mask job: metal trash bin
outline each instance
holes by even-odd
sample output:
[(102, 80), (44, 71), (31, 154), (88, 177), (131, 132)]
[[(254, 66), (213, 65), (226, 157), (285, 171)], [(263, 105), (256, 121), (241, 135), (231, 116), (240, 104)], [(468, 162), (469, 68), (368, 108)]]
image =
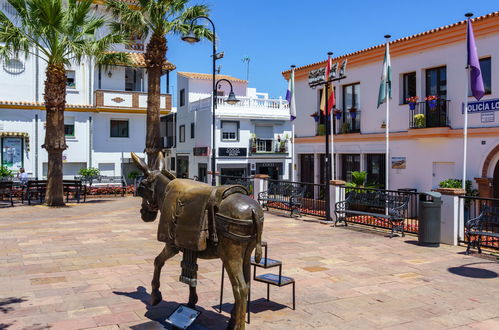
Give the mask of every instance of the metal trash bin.
[[(416, 219), (417, 217), (417, 202), (416, 197), (418, 196), (413, 196), (415, 194), (409, 194), (412, 193), (416, 193), (418, 189), (412, 188), (401, 188), (397, 190), (397, 191), (409, 197), (407, 212), (407, 218), (412, 219)], [(411, 198), (412, 195), (414, 198)]]
[(440, 247), (441, 219), (441, 204), (442, 206), (441, 194), (437, 192), (429, 192), (427, 193), (420, 193), (419, 206), (419, 217), (418, 240), (419, 245), (436, 247)]

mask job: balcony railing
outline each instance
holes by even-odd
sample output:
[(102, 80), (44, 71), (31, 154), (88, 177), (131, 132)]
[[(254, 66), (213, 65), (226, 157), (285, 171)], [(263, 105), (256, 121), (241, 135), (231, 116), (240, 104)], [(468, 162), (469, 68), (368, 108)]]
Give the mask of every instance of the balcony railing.
[(263, 139), (258, 138), (250, 140), (250, 149), (252, 154), (273, 153), (288, 153), (288, 140), (280, 139), (282, 140), (267, 139)]
[(217, 97), (217, 103), (218, 107), (246, 107), (259, 108), (282, 109), (289, 109), (288, 101), (281, 99), (265, 99), (246, 97), (242, 97), (236, 96), (239, 102), (233, 105), (227, 104), (225, 101), (226, 97)]
[(449, 111), (450, 100), (439, 99), (435, 102), (434, 106), (428, 101), (416, 103), (413, 110), (410, 109), (409, 127), (412, 129), (419, 128), (444, 127), (449, 126), (448, 109)]
[[(352, 113), (348, 111), (342, 113), (340, 118), (338, 119), (333, 115), (332, 127), (332, 131), (337, 134), (360, 133), (361, 129), (361, 111), (356, 111), (352, 117)], [(326, 134), (326, 129), (325, 124), (318, 123), (316, 129), (316, 136), (322, 136)]]
[[(138, 109), (142, 110), (147, 108), (147, 93), (140, 92), (126, 91), (97, 90), (96, 90), (95, 93), (95, 106), (101, 108), (119, 108)], [(160, 110), (171, 110), (171, 94), (162, 94), (160, 101)]]

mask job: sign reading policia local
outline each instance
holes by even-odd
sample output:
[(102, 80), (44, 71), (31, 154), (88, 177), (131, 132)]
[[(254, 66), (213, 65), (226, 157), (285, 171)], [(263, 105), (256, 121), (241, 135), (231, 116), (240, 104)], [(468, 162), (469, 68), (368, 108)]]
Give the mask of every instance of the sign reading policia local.
[[(469, 102), (468, 105), (468, 113), (473, 113), (489, 111), (499, 111), (499, 99), (492, 99), (488, 100), (484, 100), (475, 102)], [(464, 112), (464, 104), (462, 105), (463, 109), (463, 114)]]

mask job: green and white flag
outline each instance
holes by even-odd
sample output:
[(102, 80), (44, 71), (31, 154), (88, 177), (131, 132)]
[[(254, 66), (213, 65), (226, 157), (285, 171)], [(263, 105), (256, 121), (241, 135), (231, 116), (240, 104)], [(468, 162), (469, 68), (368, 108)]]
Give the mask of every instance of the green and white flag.
[(383, 64), (383, 68), (381, 77), (381, 81), (379, 91), (378, 102), (377, 109), (382, 104), (387, 101), (387, 97), (391, 98), (391, 65), (389, 49), (389, 42), (386, 43), (385, 55)]

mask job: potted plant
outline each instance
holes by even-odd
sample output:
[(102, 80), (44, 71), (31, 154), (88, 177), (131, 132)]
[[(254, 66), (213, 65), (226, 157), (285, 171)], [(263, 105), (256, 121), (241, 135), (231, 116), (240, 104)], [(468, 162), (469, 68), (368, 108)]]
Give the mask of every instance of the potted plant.
[(357, 110), (355, 106), (351, 106), (353, 107), (349, 108), (350, 115), (352, 119), (355, 119), (356, 118), (356, 114)]
[(334, 109), (333, 112), (333, 114), (337, 120), (341, 119), (342, 111), (338, 109)]
[(12, 171), (7, 168), (6, 166), (1, 166), (0, 164), (0, 181), (4, 178), (10, 178), (12, 175)]
[(318, 125), (317, 126), (317, 134), (318, 136), (322, 136), (325, 135), (326, 131), (326, 127), (325, 124), (320, 124)]
[(96, 168), (82, 168), (79, 170), (79, 174), (82, 176), (82, 180), (88, 182), (91, 187), (93, 180), (97, 178), (100, 174), (100, 170)]
[(279, 152), (284, 153), (286, 152), (286, 144), (287, 140), (284, 140), (284, 139), (280, 141), (279, 144)]
[(342, 125), (341, 129), (341, 133), (344, 134), (346, 134), (350, 132), (350, 124), (348, 122), (344, 122)]
[(315, 122), (319, 122), (320, 114), (317, 112), (314, 113), (309, 116), (313, 117)]
[(256, 153), (257, 149), (257, 145), (256, 141), (257, 139), (256, 134), (252, 133), (251, 134), (251, 151), (252, 153)]
[(417, 114), (412, 118), (414, 118), (414, 122), (416, 127), (419, 128), (424, 128), (426, 123), (425, 116), (424, 114)]
[(418, 102), (419, 98), (418, 96), (414, 96), (406, 98), (407, 103), (408, 102), (410, 110), (415, 110), (417, 102)]
[(437, 105), (438, 95), (430, 95), (425, 98), (425, 101), (427, 101), (430, 108), (431, 109), (435, 109)]

